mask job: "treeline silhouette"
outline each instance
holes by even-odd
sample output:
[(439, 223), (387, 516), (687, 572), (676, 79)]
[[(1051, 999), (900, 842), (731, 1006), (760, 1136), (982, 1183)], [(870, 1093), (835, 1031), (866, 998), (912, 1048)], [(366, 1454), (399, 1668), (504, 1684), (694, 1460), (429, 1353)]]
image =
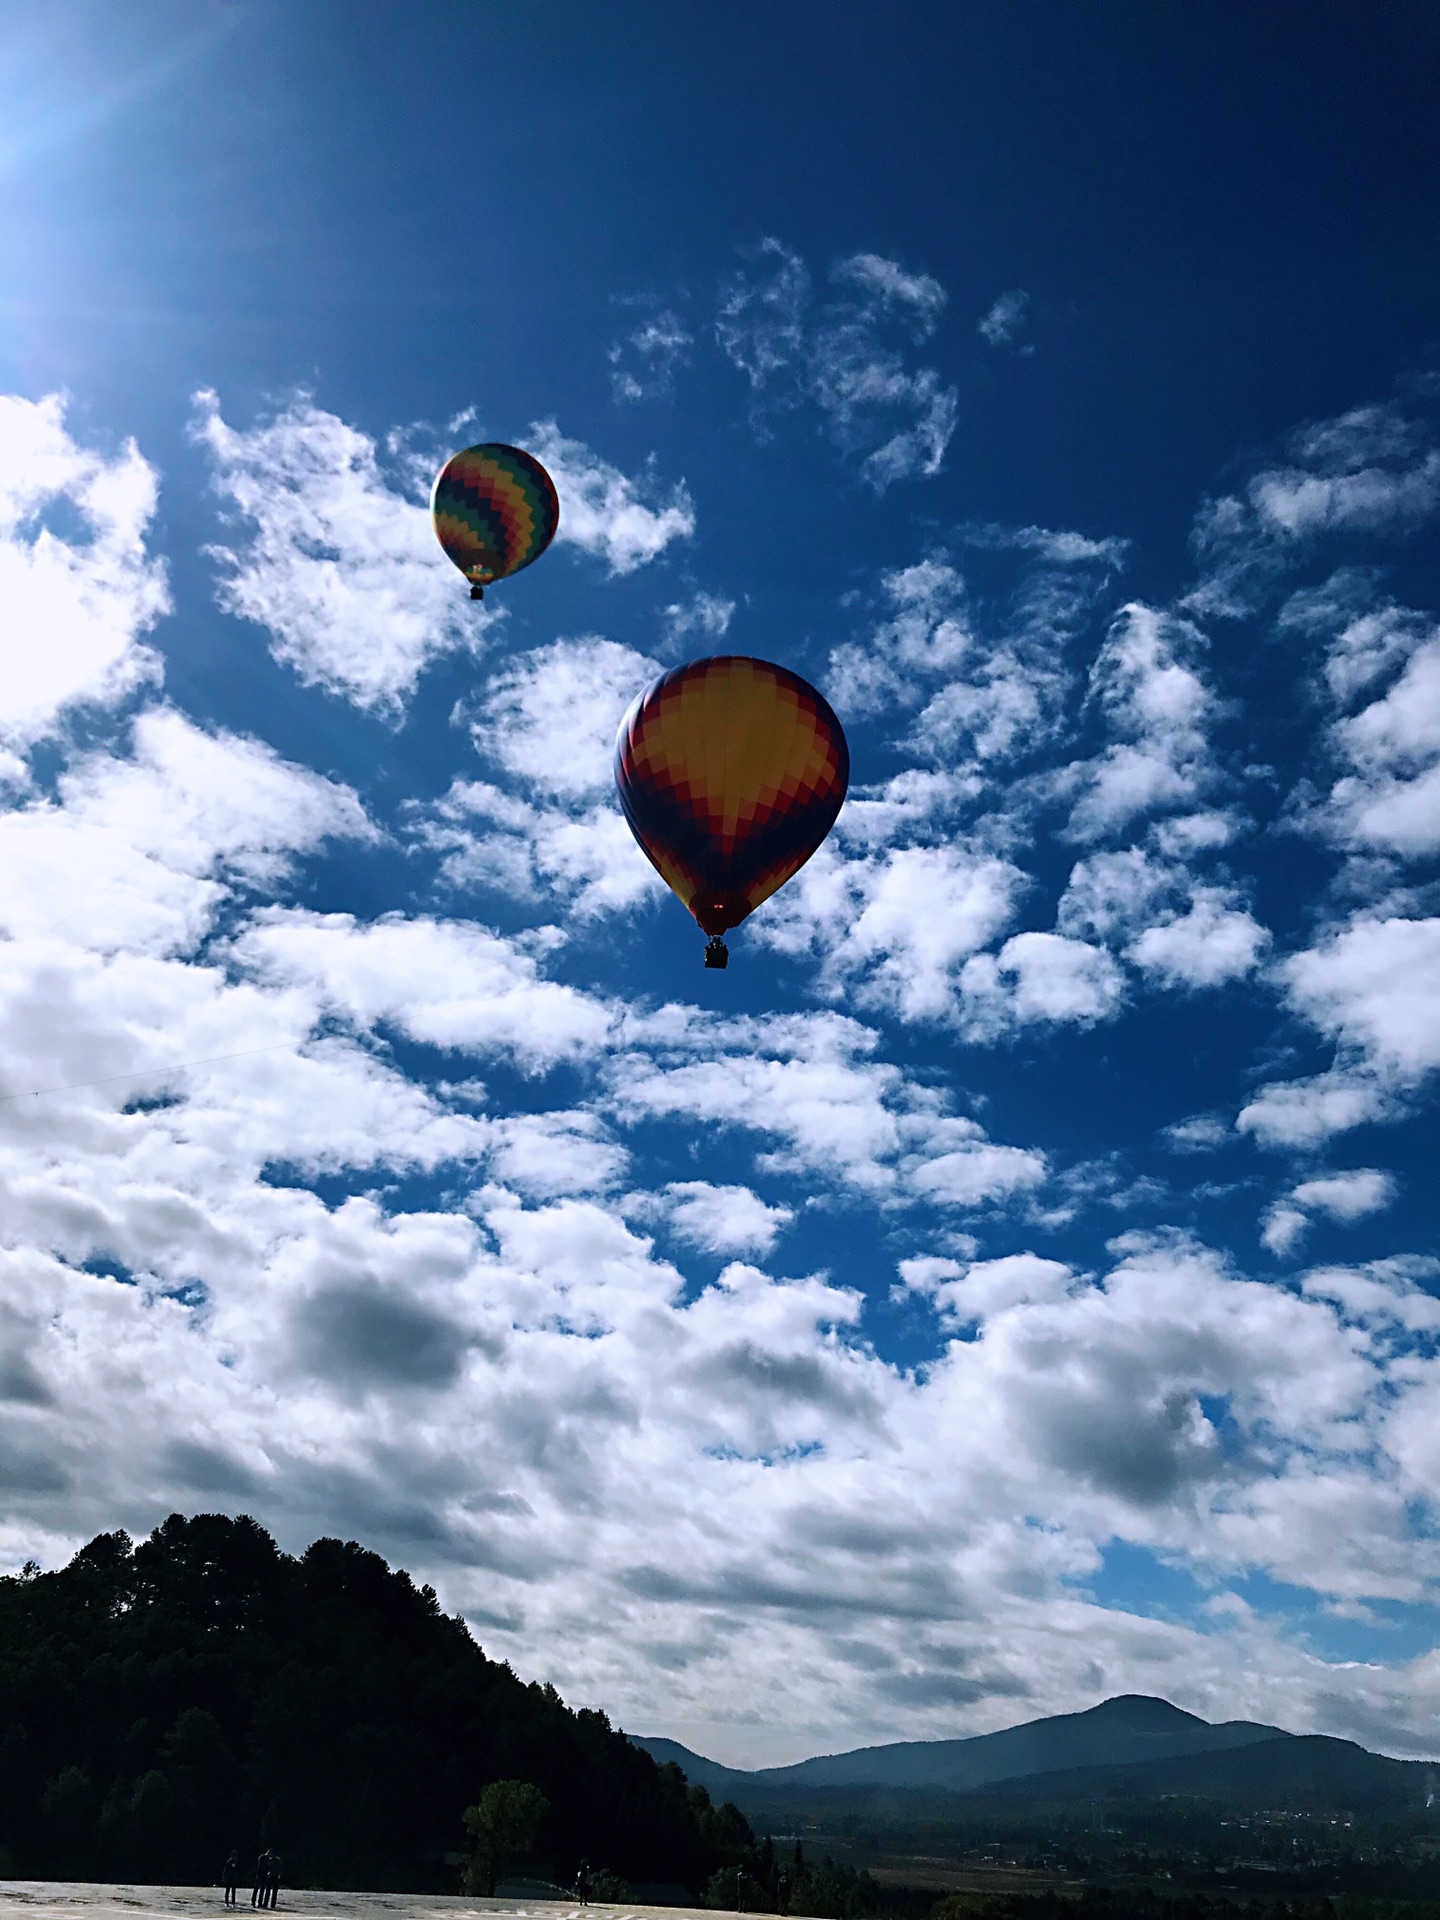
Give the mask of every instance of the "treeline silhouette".
[(292, 1558), (251, 1518), (172, 1516), (138, 1547), (122, 1532), (99, 1535), (61, 1571), (0, 1578), (0, 1876), (212, 1884), (233, 1845), (248, 1865), (263, 1846), (280, 1852), (288, 1885), (420, 1891), (455, 1890), (466, 1840), (462, 1814), (497, 1779), (533, 1782), (549, 1803), (535, 1847), (536, 1869), (568, 1881), (583, 1858), (634, 1883), (669, 1883), (700, 1896), (716, 1874), (760, 1857), (746, 1820), (631, 1744), (597, 1711), (569, 1710), (552, 1687), (527, 1684), (483, 1654), (460, 1619), (444, 1615), (434, 1594), (359, 1545), (324, 1538)]
[(706, 1890), (705, 1904), (713, 1909), (800, 1916), (810, 1920), (927, 1920), (936, 1904), (933, 1891), (877, 1883), (869, 1872), (824, 1856), (818, 1860), (807, 1856), (803, 1842), (796, 1838), (792, 1854), (777, 1850), (769, 1835), (743, 1862), (722, 1867), (713, 1874)]

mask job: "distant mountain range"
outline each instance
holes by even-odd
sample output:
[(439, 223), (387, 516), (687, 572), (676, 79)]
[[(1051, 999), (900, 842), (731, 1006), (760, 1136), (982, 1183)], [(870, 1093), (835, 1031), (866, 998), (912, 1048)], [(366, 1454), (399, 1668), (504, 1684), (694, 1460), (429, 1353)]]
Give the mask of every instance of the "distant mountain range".
[(1423, 1804), (1436, 1779), (1430, 1764), (1387, 1759), (1350, 1742), (1322, 1736), (1294, 1736), (1274, 1726), (1243, 1721), (1212, 1724), (1159, 1698), (1123, 1694), (1080, 1713), (1053, 1716), (968, 1739), (895, 1743), (810, 1759), (790, 1766), (750, 1771), (726, 1768), (664, 1738), (635, 1739), (659, 1761), (675, 1761), (693, 1782), (745, 1809), (798, 1805), (812, 1796), (832, 1800), (837, 1789), (905, 1790), (946, 1795), (998, 1794), (1048, 1800), (1191, 1795), (1273, 1805)]
[(1403, 1761), (1372, 1753), (1355, 1743), (1329, 1736), (1281, 1736), (1224, 1751), (1201, 1752), (1138, 1764), (1070, 1769), (1010, 1779), (988, 1788), (992, 1795), (1050, 1801), (1181, 1796), (1229, 1801), (1250, 1806), (1351, 1810), (1414, 1809), (1425, 1804), (1436, 1785), (1436, 1768), (1427, 1762)]

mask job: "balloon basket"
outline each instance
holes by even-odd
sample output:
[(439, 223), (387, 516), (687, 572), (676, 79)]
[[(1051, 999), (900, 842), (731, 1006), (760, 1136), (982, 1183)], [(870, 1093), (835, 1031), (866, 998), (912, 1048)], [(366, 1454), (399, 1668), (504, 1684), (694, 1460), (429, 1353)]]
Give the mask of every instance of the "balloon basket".
[(725, 969), (728, 965), (729, 951), (723, 940), (717, 935), (710, 938), (706, 946), (704, 963), (706, 968)]
[(483, 601), (484, 595), (484, 590), (481, 585), (475, 584), (470, 587), (470, 597), (472, 601)]

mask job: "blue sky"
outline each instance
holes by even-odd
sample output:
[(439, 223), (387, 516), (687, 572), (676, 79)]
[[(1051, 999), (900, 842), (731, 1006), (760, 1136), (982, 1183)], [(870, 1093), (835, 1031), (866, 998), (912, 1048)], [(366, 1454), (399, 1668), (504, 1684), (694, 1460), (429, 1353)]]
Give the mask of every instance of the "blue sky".
[[(192, 4), (52, 7), (0, 34), (0, 756), (4, 890), (0, 974), (0, 1561), (58, 1563), (92, 1531), (204, 1507), (254, 1512), (292, 1547), (324, 1531), (362, 1538), (436, 1583), (490, 1650), (620, 1720), (745, 1765), (875, 1740), (974, 1732), (1129, 1689), (1419, 1753), (1432, 1747), (1440, 1396), (1434, 1075), (1440, 1063), (1440, 331), (1434, 15), (1028, 6), (617, 8)], [(759, 653), (813, 678), (848, 728), (852, 797), (823, 853), (735, 937), (724, 975), (628, 838), (608, 781), (618, 715), (660, 668), (715, 649)], [(443, 456), (481, 436), (529, 445), (556, 475), (563, 532), (545, 560), (474, 608), (432, 539), (422, 503)]]

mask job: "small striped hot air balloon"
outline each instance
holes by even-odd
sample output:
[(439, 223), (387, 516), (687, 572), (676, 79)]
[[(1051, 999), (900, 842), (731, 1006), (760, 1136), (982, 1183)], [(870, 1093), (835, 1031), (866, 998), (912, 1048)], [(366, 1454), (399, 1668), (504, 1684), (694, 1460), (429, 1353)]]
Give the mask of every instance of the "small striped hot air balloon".
[(824, 840), (840, 811), (848, 786), (849, 752), (841, 724), (820, 693), (788, 669), (744, 655), (704, 658), (663, 674), (639, 696), (620, 725), (615, 762), (620, 802), (635, 839), (660, 874), (708, 935), (706, 966), (724, 967), (729, 959), (722, 934), (740, 923), (800, 869)]
[(541, 463), (524, 450), (501, 443), (483, 443), (457, 453), (444, 465), (432, 488), (431, 511), (436, 534), (447, 555), (471, 584), (471, 598), (482, 599), (485, 586), (511, 575), (538, 559), (553, 539), (560, 515), (555, 485)]

